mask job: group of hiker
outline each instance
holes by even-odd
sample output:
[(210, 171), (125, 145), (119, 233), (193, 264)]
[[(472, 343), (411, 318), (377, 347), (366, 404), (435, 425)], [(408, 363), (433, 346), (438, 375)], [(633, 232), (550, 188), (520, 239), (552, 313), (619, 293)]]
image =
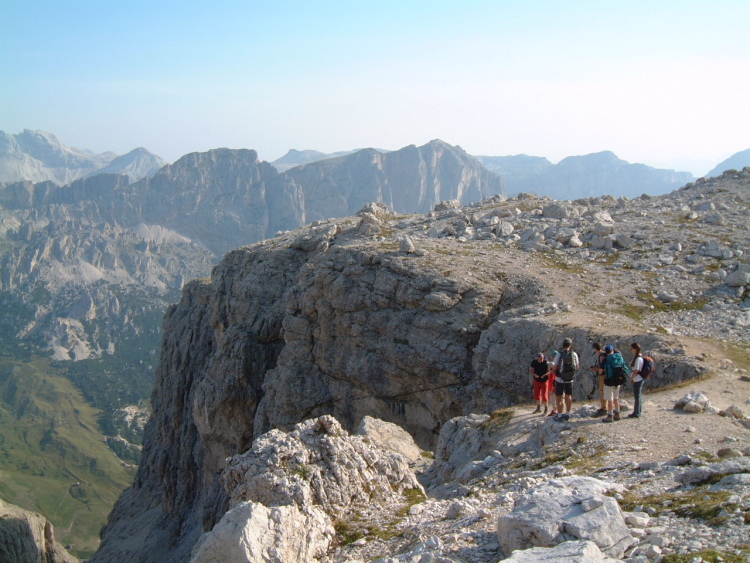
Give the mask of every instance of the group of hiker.
[[(598, 341), (592, 344), (594, 362), (591, 367), (595, 386), (591, 393), (598, 392), (600, 406), (592, 416), (603, 417), (602, 422), (608, 423), (620, 420), (620, 391), (629, 379), (633, 387), (634, 401), (633, 411), (627, 418), (641, 418), (643, 403), (642, 391), (645, 380), (653, 373), (654, 366), (652, 358), (643, 355), (639, 342), (633, 342), (630, 347), (633, 357), (629, 367), (620, 351), (610, 344), (603, 346)], [(537, 404), (535, 413), (549, 416), (561, 421), (569, 420), (572, 405), (573, 385), (580, 367), (579, 355), (573, 349), (573, 341), (569, 338), (564, 338), (560, 351), (555, 351), (551, 362), (541, 351), (536, 355), (529, 368), (533, 383), (533, 397)], [(555, 400), (548, 415), (548, 407), (552, 393)]]

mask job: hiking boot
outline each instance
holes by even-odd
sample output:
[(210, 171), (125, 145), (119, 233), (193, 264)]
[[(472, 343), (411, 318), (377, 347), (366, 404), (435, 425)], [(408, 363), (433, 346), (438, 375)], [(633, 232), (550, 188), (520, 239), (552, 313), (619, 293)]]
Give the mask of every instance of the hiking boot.
[(538, 404), (535, 410), (534, 410), (532, 414), (536, 414), (540, 412), (541, 410), (541, 406), (539, 405)]
[(602, 422), (606, 423), (610, 423), (614, 421), (613, 416), (609, 415), (606, 416), (606, 417), (602, 419)]
[(621, 419), (620, 414), (619, 412), (615, 412), (613, 416), (613, 420), (615, 421), (619, 421)]
[(548, 407), (545, 406), (543, 411), (542, 416), (547, 415)]
[(569, 413), (565, 413), (560, 415), (561, 417), (564, 421), (568, 421), (570, 418), (570, 417)]
[(557, 415), (557, 413), (555, 409), (551, 409), (553, 410), (546, 416), (551, 417), (553, 417)]
[(626, 416), (629, 418), (640, 418), (640, 415), (638, 414), (632, 413)]
[(596, 417), (605, 416), (607, 413), (606, 409), (599, 408), (592, 416), (592, 417)]

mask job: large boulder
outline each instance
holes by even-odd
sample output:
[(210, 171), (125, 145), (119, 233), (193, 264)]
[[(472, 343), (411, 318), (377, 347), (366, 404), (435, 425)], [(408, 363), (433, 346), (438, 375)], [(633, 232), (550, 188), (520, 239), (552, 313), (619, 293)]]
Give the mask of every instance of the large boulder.
[(386, 505), (403, 501), (402, 493), (409, 489), (422, 489), (406, 458), (399, 454), (383, 448), (360, 436), (350, 436), (335, 418), (327, 415), (300, 423), (289, 433), (273, 430), (259, 437), (248, 452), (231, 457), (221, 477), (230, 499), (230, 507), (248, 500), (271, 506), (296, 505), (302, 508), (317, 506), (333, 517), (338, 517), (352, 508), (377, 504)]
[(373, 443), (383, 448), (397, 453), (405, 457), (410, 463), (414, 463), (420, 460), (422, 456), (422, 451), (415, 443), (411, 435), (398, 425), (365, 415), (355, 433), (369, 440)]
[(595, 543), (590, 541), (568, 541), (551, 548), (539, 547), (522, 550), (516, 550), (508, 558), (503, 560), (504, 563), (535, 563), (539, 562), (548, 563), (579, 563), (612, 562), (617, 560), (606, 557)]
[(553, 547), (564, 542), (576, 540), (592, 541), (609, 557), (620, 558), (635, 541), (629, 531), (617, 501), (605, 494), (616, 486), (593, 478), (577, 476), (570, 476), (548, 481), (518, 498), (512, 511), (499, 517), (497, 529), (499, 543), (506, 553), (534, 547)]
[(313, 507), (303, 512), (294, 505), (269, 508), (257, 503), (243, 502), (225, 514), (211, 532), (204, 534), (194, 548), (191, 563), (216, 563), (220, 562), (243, 563), (267, 562), (282, 563), (297, 563), (303, 561), (314, 561), (325, 555), (335, 534), (330, 521), (322, 510)]

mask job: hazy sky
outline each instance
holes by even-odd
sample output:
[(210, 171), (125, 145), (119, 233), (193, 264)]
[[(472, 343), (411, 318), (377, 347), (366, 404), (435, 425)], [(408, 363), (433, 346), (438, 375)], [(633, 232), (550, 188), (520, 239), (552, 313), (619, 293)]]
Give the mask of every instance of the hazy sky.
[(263, 160), (274, 161), (291, 148), (330, 152), (366, 147), (393, 149), (438, 138), (476, 155), (528, 154), (558, 159), (610, 149), (624, 160), (703, 174), (731, 154), (750, 148), (750, 77), (749, 2), (745, 0), (607, 1), (439, 1), (268, 1), (0, 0), (0, 130), (13, 134), (28, 128), (52, 132), (66, 145), (123, 154), (141, 145), (170, 162), (189, 152), (221, 147), (256, 149)]

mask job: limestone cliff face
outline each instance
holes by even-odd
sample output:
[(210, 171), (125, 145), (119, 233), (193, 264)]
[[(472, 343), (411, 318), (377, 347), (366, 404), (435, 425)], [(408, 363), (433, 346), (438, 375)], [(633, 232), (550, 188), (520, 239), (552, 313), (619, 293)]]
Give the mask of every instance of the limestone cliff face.
[(130, 187), (128, 198), (145, 223), (165, 226), (201, 243), (218, 255), (242, 245), (261, 240), (281, 230), (295, 228), (305, 223), (302, 190), (282, 176), (268, 163), (260, 162), (255, 151), (243, 150), (216, 149), (205, 153), (191, 153), (161, 170), (152, 178), (146, 178)]
[[(273, 428), (289, 429), (299, 421), (330, 413), (351, 430), (368, 414), (395, 423), (409, 431), (423, 447), (433, 446), (442, 424), (457, 415), (490, 411), (528, 399), (527, 357), (535, 350), (549, 350), (560, 345), (561, 327), (545, 316), (528, 316), (547, 296), (532, 274), (523, 274), (523, 263), (505, 263), (512, 258), (496, 247), (465, 247), (459, 240), (419, 238), (419, 252), (402, 252), (396, 244), (360, 234), (359, 217), (303, 229), (229, 253), (213, 271), (211, 279), (187, 284), (181, 302), (168, 310), (157, 384), (153, 397), (154, 415), (147, 426), (142, 463), (133, 487), (125, 492), (114, 508), (95, 562), (123, 558), (142, 561), (185, 561), (201, 533), (211, 529), (227, 510), (230, 503), (218, 480), (228, 458), (250, 449), (253, 438)], [(407, 221), (382, 216), (383, 228), (414, 232), (426, 228), (422, 215)], [(684, 359), (674, 363), (662, 362), (663, 371), (678, 378), (695, 369)], [(581, 343), (592, 337), (584, 328), (561, 329)], [(456, 222), (450, 209), (435, 219), (435, 224)], [(651, 350), (659, 350), (658, 337), (642, 335)], [(575, 388), (579, 400), (586, 391)]]
[(457, 199), (463, 204), (475, 203), (485, 197), (505, 193), (503, 180), (487, 170), (476, 160), (461, 149), (437, 140), (420, 147), (412, 145), (393, 152), (384, 153), (373, 149), (365, 149), (352, 154), (300, 166), (284, 173), (304, 189), (308, 221), (353, 215), (368, 202), (381, 202), (398, 213), (429, 212), (438, 202)]

